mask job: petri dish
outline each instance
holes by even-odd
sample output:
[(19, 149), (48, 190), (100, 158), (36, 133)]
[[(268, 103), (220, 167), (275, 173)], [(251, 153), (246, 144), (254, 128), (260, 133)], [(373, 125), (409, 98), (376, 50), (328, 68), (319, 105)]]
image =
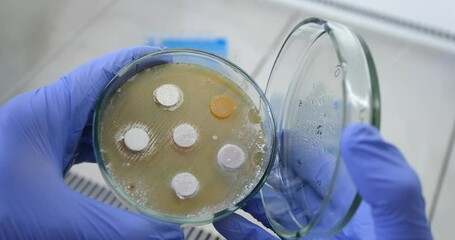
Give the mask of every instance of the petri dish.
[(135, 61), (121, 69), (105, 88), (95, 109), (93, 136), (96, 159), (104, 179), (119, 199), (131, 209), (153, 218), (180, 224), (197, 225), (211, 222), (228, 215), (240, 207), (260, 190), (271, 168), (275, 149), (275, 124), (265, 94), (246, 73), (230, 62), (208, 53), (189, 49), (168, 49), (149, 54)]
[[(372, 56), (362, 38), (344, 25), (311, 17), (298, 24), (288, 35), (274, 63), (265, 92), (239, 67), (229, 61), (202, 51), (187, 49), (167, 49), (147, 55), (121, 69), (102, 92), (95, 111), (93, 134), (95, 155), (103, 177), (119, 199), (132, 209), (153, 218), (185, 225), (203, 224), (215, 221), (231, 214), (259, 192), (268, 219), (275, 232), (284, 238), (314, 238), (331, 236), (340, 230), (353, 216), (361, 200), (340, 156), (339, 141), (343, 130), (348, 124), (360, 122), (380, 127), (380, 101), (378, 81)], [(133, 151), (127, 149), (122, 137), (131, 129), (141, 135), (142, 142), (135, 139)]]
[(365, 123), (380, 127), (380, 100), (377, 75), (372, 57), (367, 46), (360, 36), (341, 24), (312, 18), (299, 23), (289, 34), (277, 57), (270, 75), (266, 91), (277, 126), (277, 153), (271, 172), (261, 192), (261, 196), (268, 219), (275, 231), (281, 236), (287, 238), (314, 238), (331, 236), (340, 230), (353, 216), (361, 200), (340, 156), (339, 142), (343, 129), (351, 123)]

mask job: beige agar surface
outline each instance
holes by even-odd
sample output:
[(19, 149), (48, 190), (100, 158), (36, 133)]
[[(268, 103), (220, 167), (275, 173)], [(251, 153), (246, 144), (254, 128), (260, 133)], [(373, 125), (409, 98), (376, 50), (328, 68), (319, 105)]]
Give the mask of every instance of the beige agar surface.
[[(102, 156), (109, 172), (125, 192), (139, 204), (162, 214), (181, 217), (194, 217), (212, 214), (233, 206), (251, 192), (263, 175), (266, 167), (264, 148), (265, 143), (263, 129), (258, 112), (252, 102), (237, 86), (221, 75), (200, 66), (187, 64), (164, 64), (141, 72), (124, 83), (111, 97), (107, 106), (101, 114), (99, 139)], [(153, 91), (163, 84), (174, 84), (182, 90), (184, 101), (175, 111), (164, 111), (153, 99)], [(245, 154), (245, 162), (235, 171), (228, 172), (222, 169), (217, 162), (218, 151), (226, 144), (233, 144), (239, 146)], [(188, 172), (195, 176), (200, 184), (197, 194), (187, 199), (180, 199), (173, 190), (171, 184), (173, 177), (182, 172)], [(140, 127), (149, 133), (151, 143), (140, 153), (129, 151), (123, 144), (122, 137), (125, 132), (134, 127)], [(172, 132), (175, 127), (185, 123), (192, 124), (198, 131), (198, 141), (190, 147), (184, 149), (175, 144), (172, 137)], [(210, 110), (210, 100), (217, 95), (228, 96), (236, 105), (236, 109), (229, 117), (222, 119), (215, 117)]]

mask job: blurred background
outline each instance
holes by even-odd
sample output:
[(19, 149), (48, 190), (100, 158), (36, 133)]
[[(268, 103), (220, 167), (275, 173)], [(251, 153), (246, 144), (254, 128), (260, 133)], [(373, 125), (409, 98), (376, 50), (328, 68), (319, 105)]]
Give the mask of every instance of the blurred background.
[[(165, 44), (172, 47), (187, 46), (211, 51), (229, 59), (249, 73), (264, 90), (275, 57), (289, 31), (299, 22), (309, 17), (318, 17), (339, 22), (349, 26), (363, 36), (370, 48), (375, 61), (379, 77), (382, 102), (382, 122), (381, 130), (385, 138), (398, 146), (411, 164), (419, 174), (435, 239), (451, 239), (450, 229), (455, 221), (455, 191), (450, 190), (455, 182), (455, 19), (455, 2), (447, 0), (436, 1), (412, 0), (393, 1), (389, 0), (341, 0), (337, 1), (299, 0), (229, 0), (194, 1), (174, 0), (161, 1), (139, 0), (130, 1), (110, 0), (93, 0), (89, 1), (59, 0), (0, 0), (0, 105), (19, 93), (40, 87), (57, 79), (62, 75), (91, 59), (120, 48), (142, 44)], [(96, 165), (82, 164), (73, 168), (73, 172), (99, 184), (104, 184)], [(206, 231), (214, 231), (209, 226)]]

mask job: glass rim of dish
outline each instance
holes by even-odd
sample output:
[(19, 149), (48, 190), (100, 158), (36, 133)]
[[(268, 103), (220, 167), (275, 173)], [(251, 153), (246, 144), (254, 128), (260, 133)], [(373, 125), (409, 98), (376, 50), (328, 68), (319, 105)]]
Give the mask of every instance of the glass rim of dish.
[[(174, 223), (181, 224), (197, 225), (209, 223), (226, 217), (246, 204), (246, 202), (256, 195), (264, 184), (272, 168), (275, 159), (276, 143), (276, 125), (267, 99), (264, 92), (250, 76), (239, 67), (230, 61), (204, 51), (184, 48), (171, 48), (157, 51), (146, 55), (122, 67), (105, 87), (99, 96), (94, 112), (92, 130), (93, 148), (97, 164), (106, 183), (123, 204), (128, 206), (131, 210), (135, 210), (147, 216), (161, 220)], [(262, 123), (265, 137), (269, 137), (271, 142), (270, 146), (265, 146), (271, 149), (265, 153), (264, 160), (268, 162), (266, 167), (262, 175), (257, 183), (246, 196), (232, 206), (211, 214), (206, 214), (195, 217), (182, 217), (163, 213), (141, 205), (125, 192), (121, 188), (117, 182), (109, 172), (102, 156), (99, 140), (99, 132), (101, 116), (105, 102), (109, 100), (112, 92), (132, 77), (130, 76), (125, 76), (127, 72), (132, 70), (135, 74), (143, 71), (146, 69), (160, 64), (154, 64), (146, 63), (145, 68), (138, 70), (138, 65), (152, 58), (157, 58), (169, 55), (171, 57), (180, 54), (187, 55), (191, 57), (204, 58), (214, 61), (241, 75), (244, 82), (253, 87), (255, 91), (260, 97), (260, 102), (257, 111), (265, 111), (265, 115), (268, 119), (262, 119)], [(267, 126), (273, 128), (265, 131), (264, 121), (268, 121)], [(239, 87), (247, 98), (249, 97), (247, 93)], [(213, 71), (209, 66), (199, 65)], [(121, 81), (120, 85), (116, 87), (117, 81)], [(161, 64), (173, 63), (172, 61), (168, 61)], [(270, 136), (265, 133), (270, 131)], [(266, 109), (261, 110), (262, 106)]]

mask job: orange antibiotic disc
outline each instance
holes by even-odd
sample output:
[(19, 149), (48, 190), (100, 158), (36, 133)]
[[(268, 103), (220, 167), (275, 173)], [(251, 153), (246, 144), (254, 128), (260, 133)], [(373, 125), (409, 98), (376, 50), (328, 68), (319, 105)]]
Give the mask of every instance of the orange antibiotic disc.
[(236, 107), (235, 103), (232, 99), (228, 97), (223, 95), (219, 95), (212, 98), (210, 102), (210, 108), (211, 112), (214, 116), (218, 118), (223, 119), (227, 118), (232, 115)]

